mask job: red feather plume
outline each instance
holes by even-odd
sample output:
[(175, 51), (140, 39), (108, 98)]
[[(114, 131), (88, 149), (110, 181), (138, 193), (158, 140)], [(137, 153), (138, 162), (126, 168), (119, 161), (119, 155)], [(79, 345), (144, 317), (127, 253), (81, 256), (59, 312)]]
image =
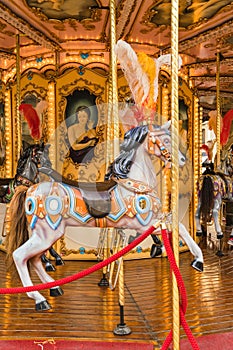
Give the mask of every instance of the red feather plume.
[(205, 150), (205, 151), (207, 154), (209, 161), (210, 159), (210, 153), (209, 148), (206, 144), (202, 144), (201, 149)]
[(220, 142), (222, 146), (226, 145), (227, 142), (229, 138), (230, 131), (231, 125), (233, 118), (233, 109), (231, 109), (224, 115), (223, 120), (223, 125), (222, 130), (220, 136)]
[(41, 136), (40, 125), (40, 119), (36, 111), (31, 104), (23, 103), (19, 106), (19, 110), (22, 114), (27, 122), (30, 130), (31, 137), (35, 140), (40, 140)]

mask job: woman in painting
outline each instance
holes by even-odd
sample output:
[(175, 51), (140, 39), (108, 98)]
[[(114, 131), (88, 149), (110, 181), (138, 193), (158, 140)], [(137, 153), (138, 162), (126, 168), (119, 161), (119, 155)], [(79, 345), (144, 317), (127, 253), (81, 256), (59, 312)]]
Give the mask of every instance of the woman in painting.
[(96, 132), (93, 127), (93, 123), (90, 118), (90, 109), (86, 106), (79, 106), (76, 111), (76, 123), (72, 125), (68, 128), (68, 137), (70, 145), (69, 152), (69, 156), (74, 163), (87, 163), (93, 158), (94, 154), (94, 148), (98, 141), (98, 139), (96, 136)]

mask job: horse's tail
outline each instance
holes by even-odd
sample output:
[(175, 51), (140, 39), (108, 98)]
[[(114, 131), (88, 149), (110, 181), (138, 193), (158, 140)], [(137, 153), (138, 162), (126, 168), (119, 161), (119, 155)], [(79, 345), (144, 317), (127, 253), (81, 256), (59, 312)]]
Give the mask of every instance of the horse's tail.
[(200, 217), (203, 222), (206, 223), (211, 221), (211, 212), (214, 206), (214, 188), (212, 180), (210, 176), (204, 176), (204, 177), (200, 193), (200, 200), (201, 204), (200, 209)]
[(8, 210), (9, 220), (9, 231), (6, 236), (5, 245), (7, 254), (6, 255), (6, 266), (8, 271), (15, 272), (15, 267), (13, 259), (13, 252), (20, 246), (29, 238), (26, 215), (24, 206), (26, 194), (28, 187), (24, 186), (18, 186), (14, 195), (11, 200), (10, 205)]

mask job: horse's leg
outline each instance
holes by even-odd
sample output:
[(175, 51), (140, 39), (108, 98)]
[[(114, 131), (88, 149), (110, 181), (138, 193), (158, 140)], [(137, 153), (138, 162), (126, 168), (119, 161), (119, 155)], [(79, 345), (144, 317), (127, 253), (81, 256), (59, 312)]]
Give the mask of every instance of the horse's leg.
[(183, 224), (181, 223), (179, 223), (179, 233), (181, 237), (187, 245), (188, 246), (190, 251), (195, 258), (192, 262), (191, 265), (193, 268), (201, 272), (203, 271), (203, 256), (202, 252), (200, 248), (190, 235)]
[(60, 255), (57, 253), (55, 249), (51, 246), (49, 250), (50, 253), (53, 258), (55, 258), (56, 264), (56, 266), (59, 266), (64, 265), (64, 262)]
[[(16, 249), (13, 253), (13, 258), (20, 278), (23, 286), (32, 286), (33, 284), (31, 280), (27, 265), (29, 259), (35, 256), (40, 254), (48, 249), (48, 244), (47, 246), (46, 241), (34, 233), (23, 245)], [(51, 307), (47, 301), (44, 296), (37, 291), (27, 292), (28, 297), (34, 299), (36, 304), (36, 311), (40, 311), (49, 310)]]
[(212, 214), (214, 221), (215, 228), (217, 235), (217, 239), (219, 239), (223, 238), (223, 233), (221, 227), (219, 218), (219, 214), (221, 206), (221, 200), (220, 193), (214, 200), (214, 205), (213, 209)]
[(202, 229), (200, 219), (200, 211), (201, 203), (199, 199), (197, 209), (195, 214), (196, 230), (196, 236), (202, 236)]
[(51, 272), (56, 270), (56, 269), (47, 257), (45, 253), (41, 256), (41, 258), (42, 262), (46, 265), (45, 266), (46, 271)]
[(150, 252), (150, 256), (153, 258), (159, 256), (161, 256), (163, 252), (163, 244), (156, 234), (151, 234), (151, 237), (154, 243), (152, 244)]
[[(55, 280), (49, 275), (48, 275), (43, 266), (40, 255), (39, 255), (30, 259), (30, 262), (38, 276), (42, 282), (43, 283), (47, 283), (52, 282)], [(50, 296), (56, 297), (57, 296), (63, 295), (63, 290), (58, 286), (57, 286), (50, 289)]]

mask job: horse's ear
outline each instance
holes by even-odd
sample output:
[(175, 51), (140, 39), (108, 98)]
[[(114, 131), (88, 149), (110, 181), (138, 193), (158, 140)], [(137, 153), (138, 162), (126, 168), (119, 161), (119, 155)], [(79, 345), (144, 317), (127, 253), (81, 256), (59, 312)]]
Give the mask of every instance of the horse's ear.
[(171, 120), (168, 120), (166, 123), (161, 126), (161, 129), (165, 129), (169, 130), (171, 127)]

